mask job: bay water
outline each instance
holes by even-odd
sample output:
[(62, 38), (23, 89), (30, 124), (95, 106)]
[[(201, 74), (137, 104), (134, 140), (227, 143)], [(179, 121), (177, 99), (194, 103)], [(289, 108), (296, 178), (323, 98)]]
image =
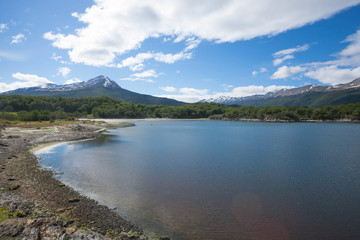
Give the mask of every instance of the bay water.
[(326, 123), (281, 123), (161, 120), (135, 121), (136, 127), (110, 129), (99, 138), (92, 140), (66, 143), (42, 149), (36, 153), (44, 167), (64, 174), (55, 176), (82, 194), (90, 197), (114, 209), (122, 216), (141, 226), (150, 235), (168, 235), (173, 239), (280, 239), (360, 239), (360, 124)]

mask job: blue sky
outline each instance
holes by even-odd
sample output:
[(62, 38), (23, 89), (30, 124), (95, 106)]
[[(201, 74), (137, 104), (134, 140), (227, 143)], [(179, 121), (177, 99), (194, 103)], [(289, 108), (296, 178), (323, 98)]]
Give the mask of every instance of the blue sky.
[(0, 4), (0, 93), (21, 87), (41, 85), (48, 83), (62, 84), (88, 80), (99, 75), (105, 75), (115, 81), (122, 87), (136, 92), (168, 97), (189, 102), (194, 102), (204, 98), (224, 96), (240, 97), (310, 84), (332, 85), (349, 82), (360, 76), (360, 0), (260, 0), (256, 1), (216, 0), (147, 0), (110, 0), (52, 1), (2, 0)]

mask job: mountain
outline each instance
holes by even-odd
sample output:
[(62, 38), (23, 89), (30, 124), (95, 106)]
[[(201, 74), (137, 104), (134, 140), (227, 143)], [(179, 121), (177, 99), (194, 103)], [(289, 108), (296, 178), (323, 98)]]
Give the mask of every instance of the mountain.
[(255, 95), (244, 97), (232, 97), (222, 96), (218, 98), (213, 98), (201, 100), (200, 102), (213, 102), (228, 105), (266, 106), (300, 106), (317, 107), (329, 105), (336, 105), (360, 102), (360, 78), (358, 78), (349, 83), (332, 86), (308, 85), (303, 87), (288, 89), (283, 89), (262, 95)]
[(100, 97), (105, 96), (121, 100), (125, 102), (129, 102), (141, 104), (165, 105), (176, 106), (184, 104), (184, 103), (176, 100), (165, 98), (156, 97), (148, 95), (136, 93), (122, 88), (114, 81), (102, 75), (84, 82), (77, 83), (66, 85), (46, 84), (48, 85), (43, 86), (27, 88), (22, 88), (11, 91), (6, 92), (1, 94), (8, 95), (17, 95), (36, 96), (59, 97), (71, 98), (84, 97)]

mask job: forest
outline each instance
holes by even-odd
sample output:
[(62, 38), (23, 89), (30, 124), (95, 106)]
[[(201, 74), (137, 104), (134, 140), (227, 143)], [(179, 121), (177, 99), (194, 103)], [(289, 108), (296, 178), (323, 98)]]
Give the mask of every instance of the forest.
[(147, 118), (195, 119), (200, 118), (208, 118), (216, 120), (245, 120), (278, 121), (293, 121), (326, 120), (341, 120), (345, 119), (353, 121), (360, 121), (360, 103), (312, 108), (304, 106), (299, 107), (295, 106), (261, 106), (257, 107), (247, 106), (230, 106), (213, 103), (195, 103), (178, 106), (150, 105), (128, 103), (107, 97), (83, 98), (40, 97), (11, 95), (9, 96), (0, 95), (0, 119), (8, 120), (29, 121), (44, 121), (64, 119), (70, 120), (81, 117), (106, 118), (136, 118), (140, 119)]

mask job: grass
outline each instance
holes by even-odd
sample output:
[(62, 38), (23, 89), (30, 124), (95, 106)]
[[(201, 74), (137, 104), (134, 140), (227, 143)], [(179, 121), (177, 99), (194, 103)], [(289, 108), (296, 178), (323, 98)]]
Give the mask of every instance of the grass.
[(0, 210), (0, 222), (5, 220), (13, 218), (12, 215), (11, 215), (8, 207), (1, 207)]

